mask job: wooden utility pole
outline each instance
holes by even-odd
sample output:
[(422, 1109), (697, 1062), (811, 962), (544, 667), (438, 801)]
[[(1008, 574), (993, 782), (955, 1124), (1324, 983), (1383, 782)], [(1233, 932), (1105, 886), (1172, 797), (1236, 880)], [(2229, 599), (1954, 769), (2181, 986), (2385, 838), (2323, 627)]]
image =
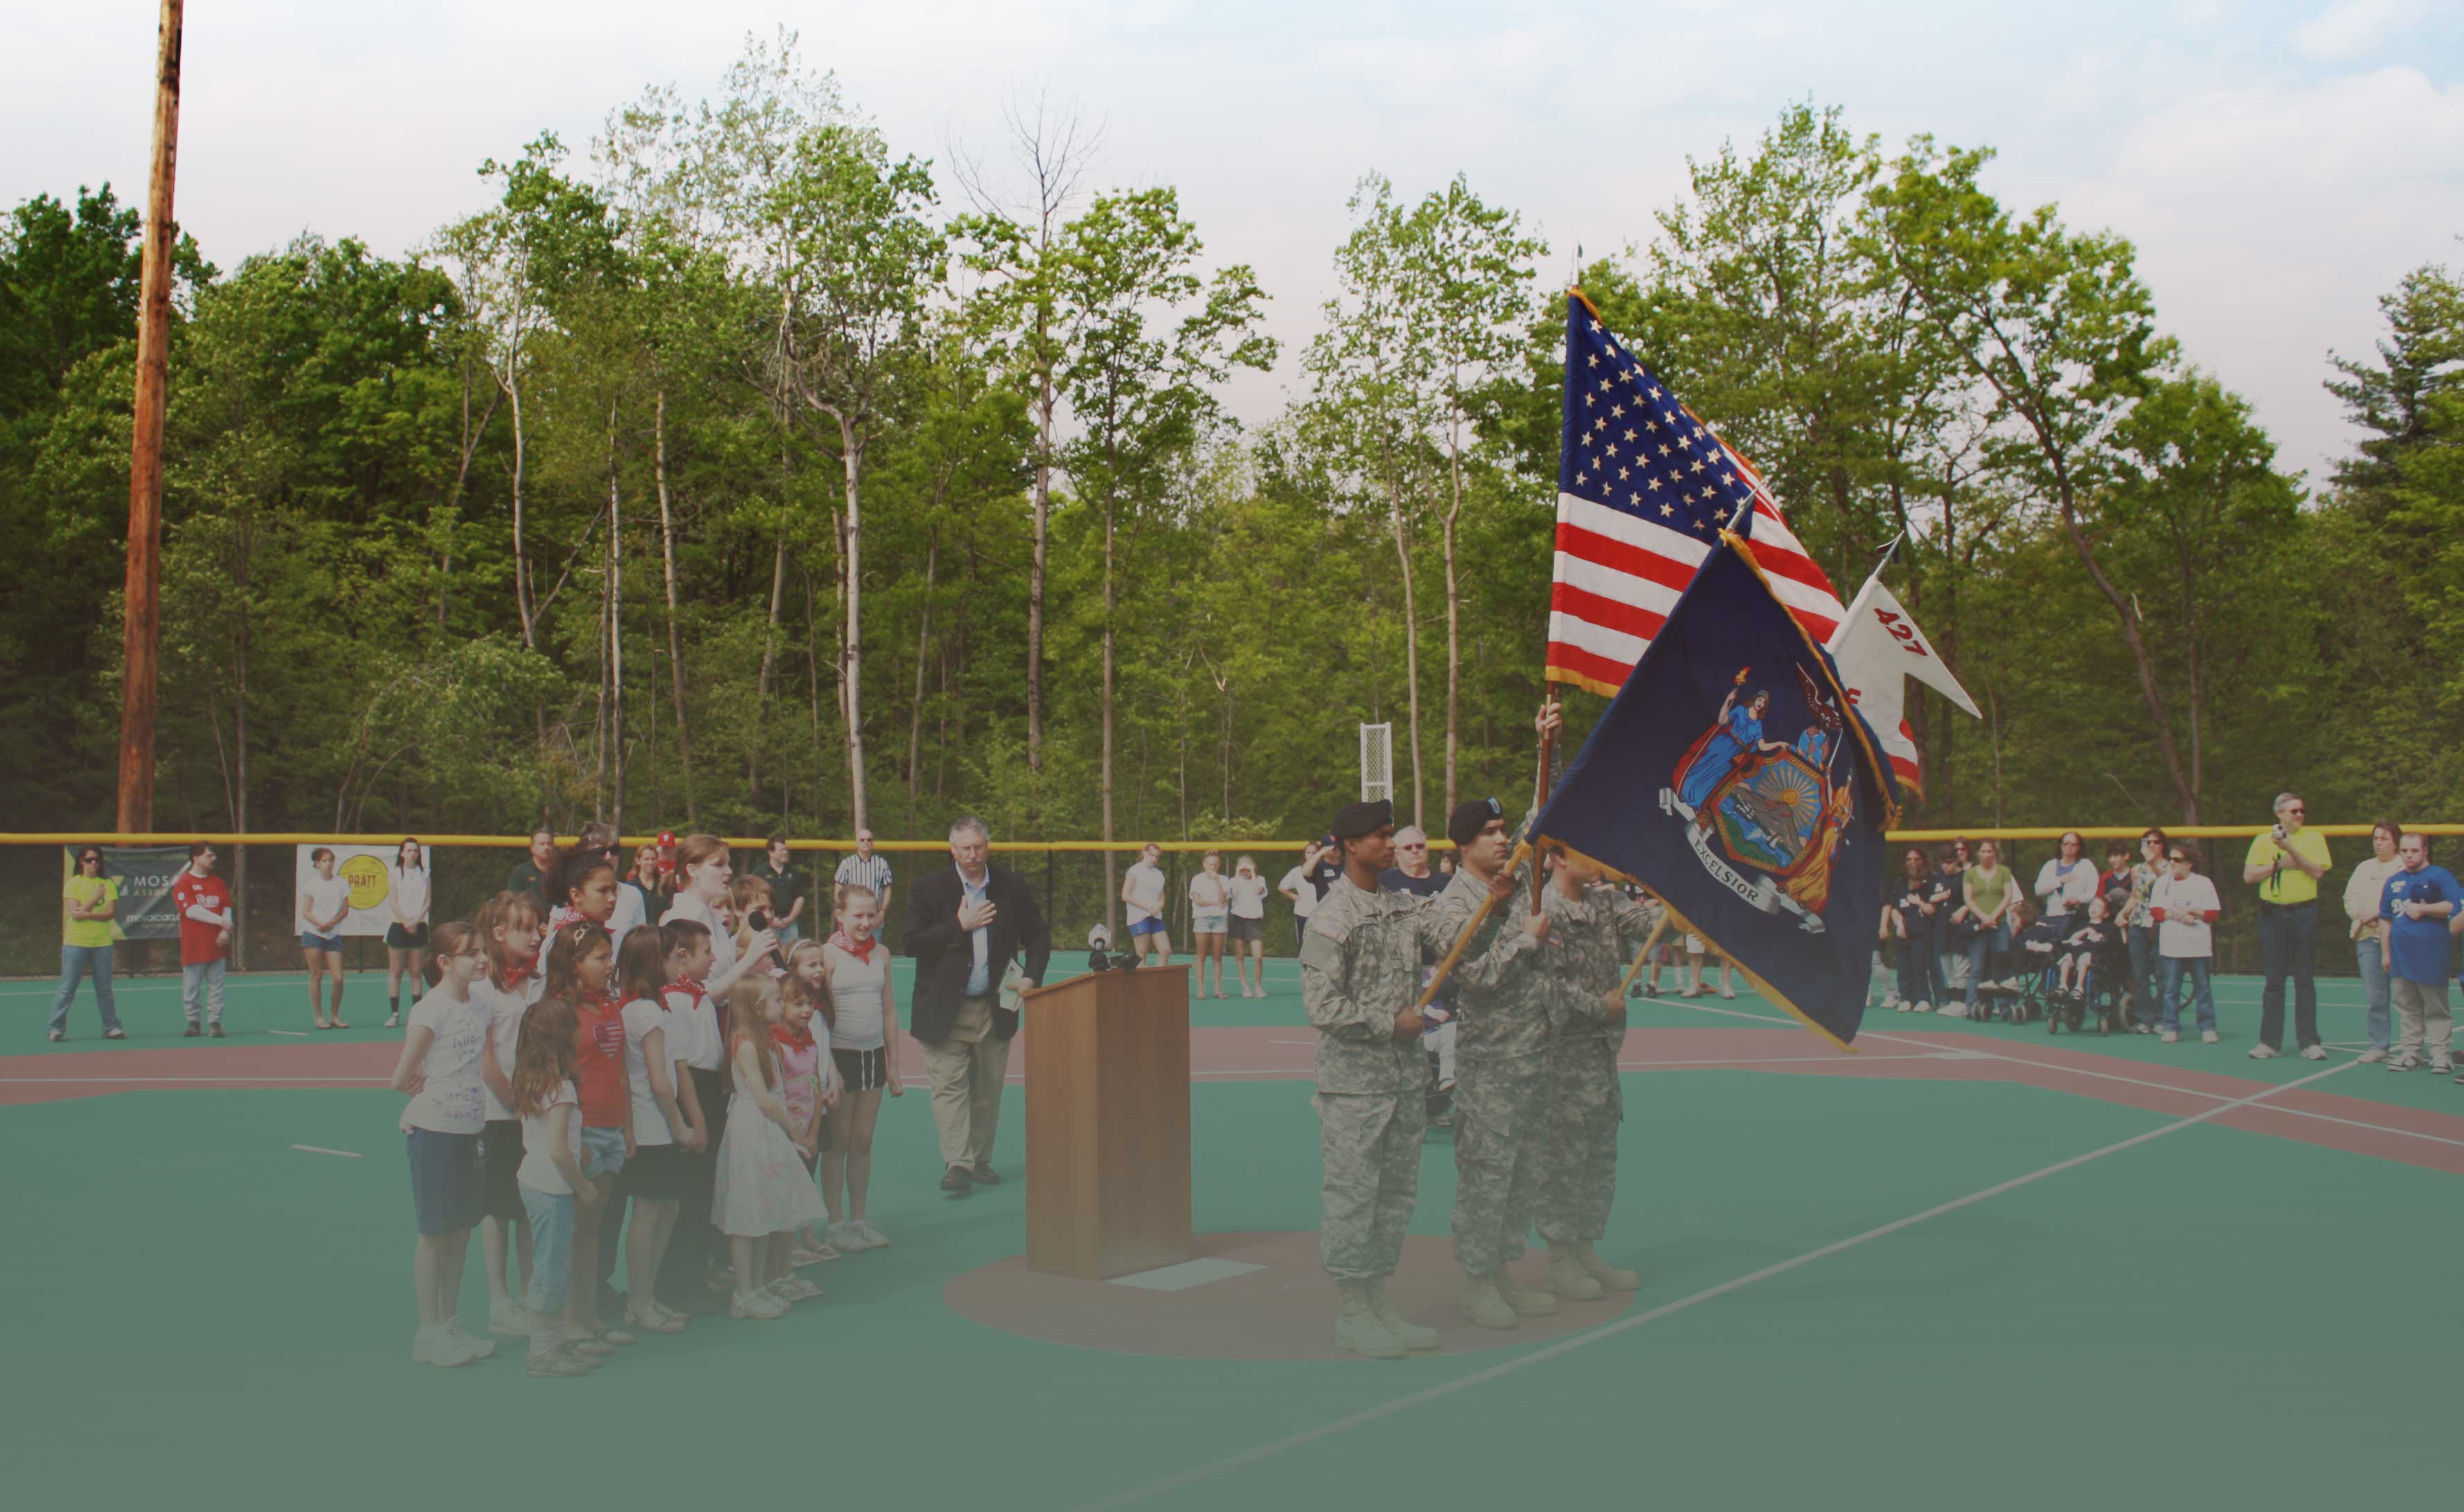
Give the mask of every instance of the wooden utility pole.
[(162, 0), (158, 50), (158, 76), (148, 210), (143, 253), (126, 570), (123, 645), (123, 714), (118, 771), (118, 829), (125, 834), (151, 830), (160, 616), (159, 605), (162, 469), (170, 299), (173, 207), (184, 0)]

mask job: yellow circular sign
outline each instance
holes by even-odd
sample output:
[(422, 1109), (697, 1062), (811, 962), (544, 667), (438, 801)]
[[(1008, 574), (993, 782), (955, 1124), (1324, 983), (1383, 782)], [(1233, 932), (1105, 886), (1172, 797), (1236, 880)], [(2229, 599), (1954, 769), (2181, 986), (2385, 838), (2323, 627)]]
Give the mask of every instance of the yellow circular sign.
[(385, 902), (389, 892), (389, 880), (385, 863), (378, 856), (363, 853), (344, 860), (338, 868), (337, 874), (349, 885), (350, 903), (355, 910), (370, 909)]

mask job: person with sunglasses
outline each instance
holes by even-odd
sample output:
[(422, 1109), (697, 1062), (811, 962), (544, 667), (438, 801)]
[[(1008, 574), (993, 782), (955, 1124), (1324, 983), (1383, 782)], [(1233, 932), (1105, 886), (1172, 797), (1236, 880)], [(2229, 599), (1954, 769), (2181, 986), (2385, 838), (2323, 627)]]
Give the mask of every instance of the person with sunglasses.
[(63, 883), (63, 937), (60, 980), (53, 1001), (47, 1031), (47, 1041), (64, 1041), (67, 1019), (80, 977), (91, 975), (106, 1040), (126, 1038), (118, 1019), (112, 982), (114, 920), (120, 896), (117, 882), (106, 874), (103, 851), (96, 845), (79, 847), (77, 871)]
[(1430, 866), (1430, 844), (1425, 832), (1419, 825), (1407, 825), (1397, 832), (1394, 844), (1396, 865), (1379, 874), (1380, 887), (1419, 897), (1434, 897), (1447, 888), (1448, 879), (1436, 873)]
[(2258, 885), (2258, 931), (2264, 978), (2259, 1043), (2249, 1052), (2252, 1059), (2275, 1059), (2282, 1049), (2286, 978), (2291, 977), (2295, 1007), (2295, 1032), (2300, 1056), (2313, 1061), (2327, 1058), (2318, 1031), (2315, 971), (2319, 880), (2332, 867), (2326, 838), (2304, 825), (2307, 806), (2299, 795), (2285, 791), (2275, 800), (2275, 826), (2254, 839), (2243, 870), (2244, 882)]
[(2197, 851), (2183, 842), (2167, 845), (2168, 873), (2157, 882), (2150, 897), (2150, 916), (2158, 924), (2161, 965), (2161, 1042), (2177, 1043), (2180, 990), (2186, 975), (2190, 979), (2203, 1043), (2218, 1043), (2211, 982), (2214, 922), (2220, 911), (2220, 901), (2211, 879), (2196, 872)]

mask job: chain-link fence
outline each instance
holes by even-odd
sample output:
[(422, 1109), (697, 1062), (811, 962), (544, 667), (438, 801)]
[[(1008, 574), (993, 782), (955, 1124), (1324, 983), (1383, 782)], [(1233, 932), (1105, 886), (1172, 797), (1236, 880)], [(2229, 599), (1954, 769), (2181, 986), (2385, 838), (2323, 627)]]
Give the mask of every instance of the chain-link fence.
[[(117, 945), (115, 970), (132, 975), (177, 973), (180, 950), (164, 893), (192, 839), (212, 842), (238, 912), (232, 961), (242, 971), (298, 970), (302, 848), (325, 844), (345, 854), (363, 881), (392, 854), (400, 837), (284, 835), (250, 837), (169, 835), (98, 837), (125, 890), (154, 897), (154, 938), (127, 938)], [(1110, 921), (1119, 937), (1121, 877), (1137, 857), (1139, 843), (996, 841), (994, 862), (1020, 874), (1036, 893), (1060, 951), (1081, 950), (1093, 924)], [(59, 968), (62, 885), (72, 868), (78, 836), (0, 835), (0, 975), (49, 976)], [(1191, 951), (1190, 884), (1208, 849), (1220, 850), (1226, 876), (1247, 856), (1267, 888), (1265, 938), (1269, 955), (1289, 956), (1297, 948), (1294, 908), (1281, 887), (1304, 856), (1300, 842), (1165, 842), (1166, 915), (1177, 956)], [(528, 857), (525, 839), (460, 836), (425, 841), (433, 922), (468, 917), (510, 882)], [(2170, 832), (2197, 840), (2225, 908), (2216, 931), (2216, 969), (2229, 974), (2259, 971), (2255, 889), (2241, 881), (2241, 864), (2255, 827), (2205, 826)], [(2351, 975), (2356, 969), (2341, 895), (2352, 866), (2369, 855), (2365, 826), (2325, 825), (2336, 866), (2320, 887), (2317, 963), (2321, 975)], [(2031, 885), (2062, 830), (1911, 831), (1892, 836), (1893, 845), (1996, 839), (2019, 882)], [(886, 842), (877, 848), (892, 872), (891, 909), (883, 932), (894, 950), (904, 940), (907, 884), (950, 863), (943, 842)], [(793, 861), (810, 898), (799, 926), (806, 935), (826, 933), (831, 877), (852, 848), (847, 843), (791, 842)], [(387, 952), (381, 932), (344, 936), (345, 968), (383, 971)], [(2136, 829), (2087, 828), (2088, 863), (2101, 866), (2107, 837), (2137, 838)], [(765, 865), (759, 841), (732, 842), (739, 876)], [(2464, 825), (2424, 825), (2434, 836), (2464, 834)], [(627, 838), (622, 853), (628, 858), (648, 840)], [(1432, 851), (1442, 866), (1447, 846), (1440, 841)]]
[[(215, 844), (215, 873), (230, 887), (236, 913), (231, 963), (240, 971), (297, 971), (300, 966), (301, 848), (329, 844), (370, 879), (354, 899), (364, 897), (400, 838), (280, 836), (236, 842), (225, 836), (98, 839), (124, 896), (121, 913), (126, 936), (116, 942), (114, 971), (121, 975), (177, 975), (180, 944), (166, 891), (193, 837)], [(1108, 921), (1125, 948), (1118, 897), (1125, 869), (1138, 858), (1136, 842), (1105, 848), (1070, 843), (996, 843), (994, 864), (1019, 873), (1038, 898), (1059, 951), (1083, 950), (1091, 926)], [(50, 976), (60, 969), (63, 882), (72, 874), (77, 844), (43, 837), (0, 837), (0, 976)], [(1177, 957), (1192, 951), (1189, 880), (1200, 870), (1204, 849), (1219, 848), (1226, 877), (1248, 856), (1267, 888), (1265, 936), (1268, 954), (1291, 955), (1297, 948), (1293, 905), (1277, 889), (1304, 856), (1299, 844), (1175, 843), (1162, 857), (1168, 927)], [(457, 837), (423, 843), (433, 923), (471, 918), (486, 900), (509, 886), (528, 859), (525, 840)], [(905, 937), (908, 887), (919, 875), (952, 865), (944, 844), (892, 843), (878, 848), (891, 869), (891, 900), (883, 933), (895, 951)], [(809, 937), (827, 933), (832, 878), (852, 848), (791, 843), (792, 864), (808, 898), (798, 928)], [(345, 969), (384, 971), (388, 957), (382, 932), (344, 934)], [(735, 847), (737, 874), (757, 874), (767, 866), (758, 840)], [(375, 902), (354, 910), (361, 927), (380, 931), (386, 909)], [(627, 856), (644, 841), (627, 840)]]

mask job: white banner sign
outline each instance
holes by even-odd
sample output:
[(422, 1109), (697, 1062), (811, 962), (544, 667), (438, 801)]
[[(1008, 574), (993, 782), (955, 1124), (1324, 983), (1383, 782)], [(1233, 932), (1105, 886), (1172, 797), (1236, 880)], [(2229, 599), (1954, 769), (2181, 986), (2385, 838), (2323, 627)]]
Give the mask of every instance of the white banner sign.
[[(333, 844), (297, 846), (293, 898), (296, 934), (382, 936), (396, 920), (389, 903), (393, 887), (388, 868), (395, 859), (397, 848)], [(350, 909), (337, 927), (313, 929), (308, 919), (312, 905), (320, 920), (331, 916), (334, 908), (346, 898)], [(328, 852), (335, 858), (334, 882), (323, 881), (314, 859), (319, 852)]]

